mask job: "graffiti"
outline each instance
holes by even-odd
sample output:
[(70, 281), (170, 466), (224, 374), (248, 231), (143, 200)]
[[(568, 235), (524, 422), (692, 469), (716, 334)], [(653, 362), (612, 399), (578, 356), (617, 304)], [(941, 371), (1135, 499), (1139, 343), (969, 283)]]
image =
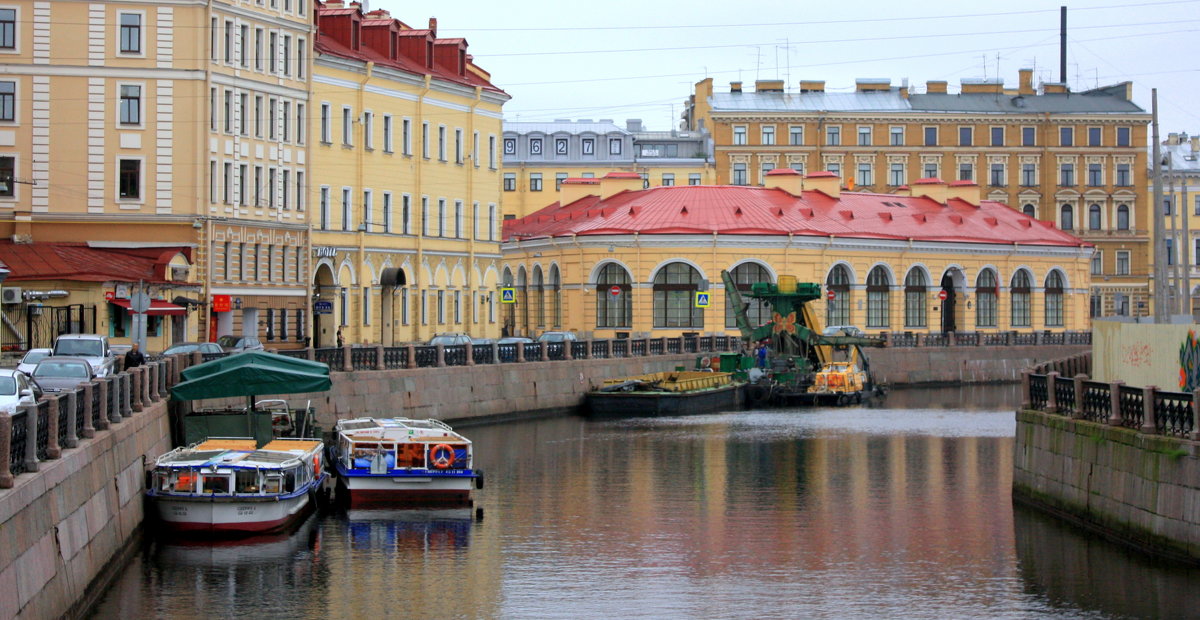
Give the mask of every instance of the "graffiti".
[(1136, 344), (1122, 347), (1123, 364), (1134, 367), (1149, 367), (1151, 359), (1152, 351), (1150, 346), (1146, 344)]
[(1179, 381), (1180, 390), (1191, 392), (1200, 387), (1200, 341), (1193, 330), (1189, 330), (1187, 335), (1180, 347), (1179, 360), (1180, 364)]

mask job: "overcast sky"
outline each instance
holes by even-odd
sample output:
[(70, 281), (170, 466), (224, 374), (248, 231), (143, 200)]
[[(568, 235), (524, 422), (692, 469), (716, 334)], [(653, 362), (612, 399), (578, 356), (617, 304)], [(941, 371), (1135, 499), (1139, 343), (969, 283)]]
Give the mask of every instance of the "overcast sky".
[[(953, 93), (962, 78), (1000, 77), (1015, 87), (1019, 67), (1035, 68), (1035, 81), (1059, 81), (1059, 2), (1016, 0), (993, 2), (858, 0), (837, 2), (802, 0), (607, 0), (597, 3), (539, 1), (414, 3), (391, 0), (370, 0), (369, 8), (385, 8), (413, 28), (425, 27), (430, 16), (438, 18), (438, 37), (465, 37), (476, 60), (513, 99), (504, 106), (505, 120), (540, 121), (559, 119), (641, 118), (648, 130), (666, 130), (677, 124), (682, 105), (696, 82), (711, 75), (719, 93), (733, 80), (784, 79), (790, 92), (803, 79), (823, 79), (830, 91), (853, 91), (855, 78), (890, 78), (896, 86), (906, 77), (919, 93), (927, 80), (948, 80)], [(1089, 0), (1068, 2), (1068, 81), (1073, 91), (1132, 80), (1135, 101), (1149, 112), (1152, 87), (1159, 90), (1160, 132), (1200, 132), (1200, 0), (1149, 1)]]

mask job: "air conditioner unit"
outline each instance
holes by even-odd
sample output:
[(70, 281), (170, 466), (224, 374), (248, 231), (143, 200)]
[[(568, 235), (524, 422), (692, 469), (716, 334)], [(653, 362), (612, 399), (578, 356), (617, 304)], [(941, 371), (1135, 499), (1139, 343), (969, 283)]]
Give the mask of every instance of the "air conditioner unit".
[(22, 289), (18, 287), (4, 287), (2, 290), (2, 303), (7, 304), (14, 304), (22, 302)]

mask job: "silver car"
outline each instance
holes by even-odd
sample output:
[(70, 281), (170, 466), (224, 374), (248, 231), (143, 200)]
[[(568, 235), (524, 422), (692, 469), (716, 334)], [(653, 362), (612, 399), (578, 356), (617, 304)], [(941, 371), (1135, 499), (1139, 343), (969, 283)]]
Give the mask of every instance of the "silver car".
[(52, 355), (52, 349), (46, 348), (35, 348), (27, 351), (25, 355), (18, 364), (17, 369), (28, 377), (33, 371), (39, 361), (44, 358)]
[(57, 392), (68, 391), (82, 384), (90, 382), (94, 377), (91, 366), (86, 359), (73, 357), (59, 356), (50, 356), (40, 361), (33, 372), (32, 379), (44, 392), (53, 393)]
[(86, 359), (92, 367), (93, 374), (98, 377), (106, 377), (113, 373), (117, 358), (111, 353), (107, 336), (95, 334), (63, 334), (58, 336), (54, 344), (53, 355), (58, 356), (68, 356)]
[(24, 373), (17, 370), (5, 369), (0, 369), (0, 412), (11, 414), (15, 413), (18, 407), (35, 404), (37, 400), (41, 395), (41, 391)]

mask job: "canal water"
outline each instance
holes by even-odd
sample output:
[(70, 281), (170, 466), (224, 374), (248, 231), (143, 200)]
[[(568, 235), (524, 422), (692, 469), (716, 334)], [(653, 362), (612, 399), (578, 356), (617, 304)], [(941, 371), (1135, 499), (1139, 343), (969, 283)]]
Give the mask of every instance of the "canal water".
[(316, 514), (289, 536), (221, 544), (155, 540), (153, 532), (93, 612), (96, 618), (409, 618), (977, 618), (1092, 618), (1195, 617), (1200, 606), (1200, 571), (1148, 558), (1011, 503), (1015, 387), (898, 390), (870, 407), (746, 411), (690, 417), (592, 422), (572, 417), (461, 428), (476, 444), (477, 464), (487, 471), (487, 486), (477, 494), (482, 520), (471, 509), (420, 511), (332, 511)]

